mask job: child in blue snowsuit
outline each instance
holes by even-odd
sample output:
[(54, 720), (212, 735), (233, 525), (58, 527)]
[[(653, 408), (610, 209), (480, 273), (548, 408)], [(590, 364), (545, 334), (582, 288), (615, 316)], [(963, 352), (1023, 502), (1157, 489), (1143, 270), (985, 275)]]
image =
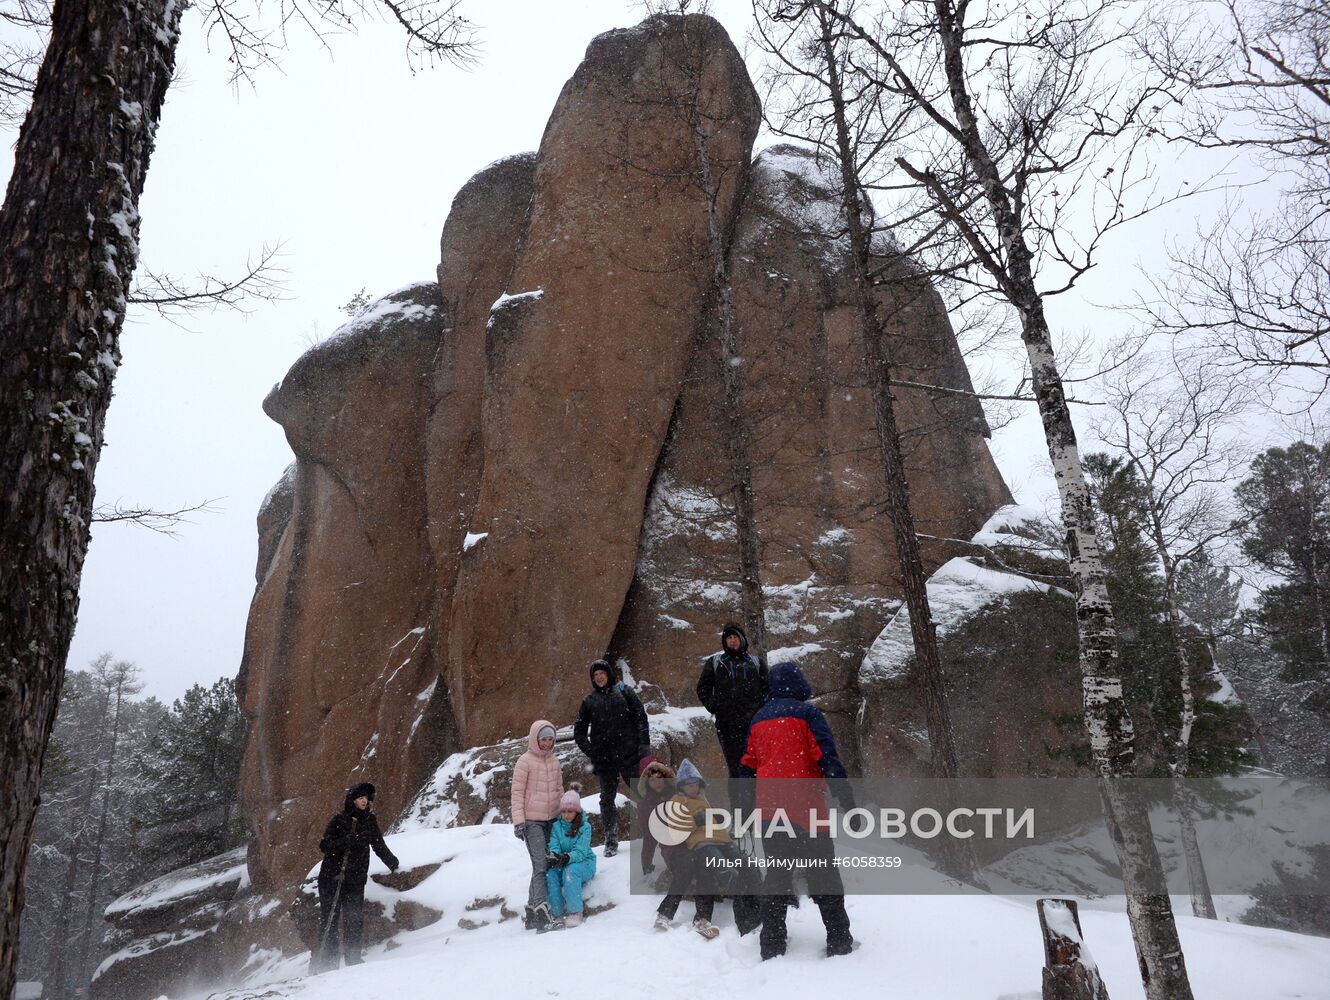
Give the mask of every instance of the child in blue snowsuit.
[(575, 782), (560, 800), (560, 815), (551, 826), (547, 873), (548, 902), (557, 926), (574, 927), (581, 923), (583, 904), (582, 893), (583, 885), (596, 875), (596, 858), (591, 848), (591, 826), (583, 812), (580, 797), (580, 786)]

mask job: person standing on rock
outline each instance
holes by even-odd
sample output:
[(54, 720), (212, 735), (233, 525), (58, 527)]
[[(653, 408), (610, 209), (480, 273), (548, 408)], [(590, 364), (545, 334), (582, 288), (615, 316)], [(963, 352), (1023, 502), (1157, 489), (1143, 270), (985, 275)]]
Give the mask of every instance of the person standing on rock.
[(583, 699), (574, 728), (574, 737), (578, 746), (591, 762), (600, 787), (600, 810), (605, 836), (605, 857), (612, 857), (617, 853), (618, 835), (616, 796), (619, 782), (622, 778), (631, 790), (637, 775), (637, 763), (650, 753), (649, 725), (644, 707), (635, 692), (621, 681), (616, 681), (613, 669), (605, 659), (593, 661), (589, 669), (593, 690)]
[(700, 703), (713, 715), (719, 744), (729, 773), (730, 803), (737, 816), (741, 817), (751, 811), (753, 804), (753, 783), (743, 777), (741, 760), (747, 745), (750, 720), (766, 701), (768, 690), (767, 667), (748, 651), (748, 641), (742, 627), (728, 622), (721, 631), (721, 650), (706, 659), (696, 690)]
[(558, 815), (563, 788), (561, 765), (554, 751), (556, 731), (552, 723), (541, 719), (532, 723), (528, 738), (528, 749), (518, 759), (514, 767), (511, 794), (511, 811), (515, 835), (526, 845), (532, 867), (525, 921), (526, 929), (544, 930), (554, 921), (548, 902), (546, 874), (550, 827)]
[[(792, 898), (794, 863), (813, 862), (805, 869), (810, 895), (820, 910), (827, 936), (827, 956), (847, 955), (854, 945), (844, 901), (844, 886), (834, 862), (835, 848), (831, 836), (810, 833), (828, 820), (826, 793), (829, 784), (844, 811), (854, 808), (854, 797), (825, 715), (806, 700), (812, 696), (812, 688), (796, 664), (784, 661), (771, 667), (769, 700), (752, 718), (747, 749), (741, 761), (747, 775), (756, 777), (757, 804), (763, 824), (773, 828), (761, 841), (767, 864), (760, 907), (762, 926), (759, 940), (763, 961), (786, 953), (786, 907)], [(776, 834), (780, 814), (788, 821), (789, 835)]]
[(372, 810), (376, 786), (365, 781), (347, 790), (342, 811), (330, 818), (319, 845), (323, 857), (318, 876), (320, 907), (319, 941), (311, 956), (311, 973), (338, 968), (338, 938), (341, 938), (341, 952), (348, 966), (362, 963), (361, 948), (364, 896), (372, 849), (394, 873), (400, 862), (387, 846)]

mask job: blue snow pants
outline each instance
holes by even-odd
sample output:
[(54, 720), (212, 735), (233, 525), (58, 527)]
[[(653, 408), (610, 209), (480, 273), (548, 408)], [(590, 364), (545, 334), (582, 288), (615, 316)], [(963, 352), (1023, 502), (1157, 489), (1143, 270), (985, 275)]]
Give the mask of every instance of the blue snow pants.
[(561, 868), (549, 868), (546, 873), (549, 906), (552, 914), (559, 917), (566, 913), (580, 913), (583, 907), (582, 892), (583, 885), (594, 876), (594, 865), (590, 862), (575, 862)]

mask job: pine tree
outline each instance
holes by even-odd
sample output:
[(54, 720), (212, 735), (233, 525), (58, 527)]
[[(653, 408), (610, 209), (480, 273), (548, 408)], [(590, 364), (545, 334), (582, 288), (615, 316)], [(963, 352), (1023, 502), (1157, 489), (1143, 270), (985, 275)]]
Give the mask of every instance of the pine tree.
[[(1158, 556), (1147, 538), (1143, 487), (1133, 467), (1119, 458), (1100, 453), (1086, 456), (1085, 463), (1099, 519), (1109, 593), (1118, 617), (1124, 692), (1132, 717), (1137, 720), (1142, 758), (1140, 776), (1165, 777), (1174, 760), (1183, 712), (1181, 675), (1182, 661), (1170, 626)], [(1188, 775), (1230, 774), (1248, 762), (1244, 749), (1251, 723), (1241, 706), (1220, 704), (1203, 697), (1218, 688), (1212, 668), (1218, 664), (1212, 638), (1232, 628), (1239, 582), (1229, 579), (1227, 569), (1216, 569), (1207, 558), (1185, 565), (1178, 575), (1186, 582), (1187, 603), (1183, 607), (1196, 631), (1185, 637), (1192, 689), (1203, 696), (1195, 700), (1195, 717), (1188, 747)], [(1230, 603), (1227, 620), (1222, 599), (1226, 593)], [(1213, 604), (1207, 611), (1199, 605), (1204, 598)], [(1206, 616), (1202, 621), (1192, 617), (1192, 609)]]
[(238, 779), (246, 725), (236, 696), (234, 681), (224, 677), (207, 689), (195, 683), (161, 720), (142, 760), (142, 772), (149, 790), (138, 826), (145, 839), (137, 864), (144, 877), (198, 862), (231, 849), (243, 842), (244, 828), (238, 805)]
[(1255, 618), (1282, 663), (1284, 680), (1317, 682), (1308, 707), (1330, 715), (1330, 584), (1330, 442), (1320, 447), (1301, 440), (1285, 448), (1271, 448), (1254, 460), (1250, 476), (1238, 486), (1235, 496), (1243, 516), (1238, 523), (1244, 553), (1265, 571), (1282, 581), (1262, 588)]
[(1240, 606), (1241, 580), (1234, 576), (1228, 567), (1215, 564), (1208, 550), (1202, 550), (1197, 557), (1184, 564), (1178, 571), (1177, 589), (1181, 608), (1211, 646), (1216, 664), (1220, 662), (1219, 642), (1236, 634), (1241, 610)]
[(64, 995), (86, 985), (101, 956), (102, 934), (101, 913), (108, 903), (129, 888), (129, 874), (134, 867), (134, 844), (130, 825), (140, 790), (134, 756), (148, 738), (162, 709), (154, 699), (137, 700), (137, 667), (106, 652), (97, 657), (86, 671), (70, 671), (62, 696), (42, 784), (42, 801), (29, 858), (33, 874), (25, 904), (20, 965), (23, 977), (46, 983), (48, 996)]
[(1121, 671), (1128, 708), (1137, 725), (1138, 745), (1141, 755), (1139, 771), (1140, 776), (1162, 776), (1167, 755), (1160, 722), (1174, 717), (1176, 685), (1167, 682), (1177, 676), (1177, 664), (1163, 620), (1163, 598), (1156, 558), (1144, 538), (1141, 513), (1140, 483), (1133, 469), (1119, 458), (1098, 453), (1085, 456), (1084, 462), (1099, 523), (1108, 588), (1119, 626)]

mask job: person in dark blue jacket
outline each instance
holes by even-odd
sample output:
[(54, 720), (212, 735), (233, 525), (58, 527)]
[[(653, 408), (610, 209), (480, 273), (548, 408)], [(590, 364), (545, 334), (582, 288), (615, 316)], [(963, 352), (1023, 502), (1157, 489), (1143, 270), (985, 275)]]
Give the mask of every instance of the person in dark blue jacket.
[[(763, 836), (762, 845), (768, 860), (812, 859), (826, 866), (804, 868), (813, 902), (818, 906), (827, 934), (827, 956), (848, 954), (854, 945), (844, 901), (844, 887), (837, 868), (831, 863), (836, 851), (831, 836), (810, 834), (814, 820), (827, 818), (826, 793), (828, 784), (844, 808), (853, 808), (853, 796), (829, 726), (822, 712), (806, 701), (812, 694), (812, 688), (796, 664), (784, 661), (770, 668), (768, 701), (752, 717), (747, 748), (741, 762), (746, 773), (757, 778), (757, 802), (764, 828), (782, 812), (794, 829), (793, 836)], [(793, 869), (775, 863), (766, 868), (761, 906), (762, 928), (759, 940), (763, 961), (784, 954), (786, 946), (786, 907), (793, 890)]]

